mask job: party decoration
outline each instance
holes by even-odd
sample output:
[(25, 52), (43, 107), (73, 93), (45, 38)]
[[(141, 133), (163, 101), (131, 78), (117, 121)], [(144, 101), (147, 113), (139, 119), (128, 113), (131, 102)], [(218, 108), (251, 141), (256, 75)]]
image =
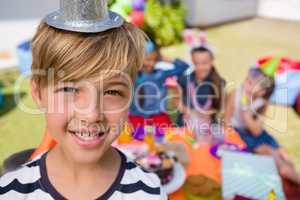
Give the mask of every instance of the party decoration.
[(195, 32), (194, 30), (190, 29), (185, 29), (183, 32), (183, 37), (185, 42), (192, 51), (193, 48), (202, 47), (203, 47), (209, 50), (213, 53), (215, 53), (215, 48), (208, 42), (207, 33), (205, 32)]
[[(273, 104), (277, 104), (289, 106), (293, 106), (295, 104), (297, 96), (300, 91), (300, 60), (290, 59), (292, 58), (286, 57), (281, 57), (278, 69), (276, 70), (275, 77), (275, 89), (270, 99), (270, 100)], [(269, 62), (273, 59), (274, 61), (274, 56), (267, 56), (269, 57), (264, 57), (259, 59), (257, 62), (257, 66), (262, 66)]]
[(143, 12), (141, 11), (133, 11), (130, 15), (130, 20), (131, 18), (130, 22), (136, 26), (141, 27), (144, 25), (145, 17)]
[(145, 0), (133, 0), (132, 5), (133, 9), (139, 11), (144, 11), (145, 5)]
[(278, 68), (279, 68), (280, 63), (281, 59), (280, 57), (277, 57), (273, 58), (260, 66), (261, 69), (264, 74), (270, 77), (274, 77)]
[(109, 3), (111, 10), (117, 13), (131, 23), (141, 28), (160, 46), (164, 46), (172, 44), (181, 41), (181, 32), (183, 31), (185, 24), (184, 25), (185, 17), (185, 10), (183, 4), (183, 2), (176, 0), (169, 1), (151, 0), (110, 0)]

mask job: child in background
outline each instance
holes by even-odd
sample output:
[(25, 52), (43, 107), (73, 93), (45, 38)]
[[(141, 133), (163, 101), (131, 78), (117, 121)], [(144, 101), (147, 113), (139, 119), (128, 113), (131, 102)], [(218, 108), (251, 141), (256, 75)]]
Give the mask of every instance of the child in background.
[(178, 80), (179, 84), (177, 88), (178, 95), (180, 98), (175, 99), (175, 104), (176, 104), (180, 112), (177, 122), (179, 126), (185, 125), (195, 132), (198, 137), (206, 135), (206, 133), (210, 133), (210, 129), (211, 123), (217, 121), (217, 114), (221, 111), (223, 100), (223, 92), (225, 85), (225, 81), (219, 74), (213, 64), (214, 60), (214, 55), (208, 48), (200, 46), (193, 48), (191, 52), (192, 60), (194, 66), (194, 70), (191, 74), (183, 76)]
[[(142, 31), (130, 24), (125, 22), (115, 13), (102, 13), (107, 9), (95, 7), (95, 3), (91, 0), (84, 3), (80, 1), (66, 5), (53, 15), (59, 14), (55, 18), (47, 19), (40, 24), (33, 39), (32, 48), (33, 59), (31, 85), (32, 96), (39, 108), (45, 112), (45, 116), (47, 128), (57, 143), (53, 149), (42, 154), (29, 163), (23, 165), (17, 170), (3, 175), (0, 180), (0, 199), (22, 200), (26, 199), (37, 200), (51, 200), (74, 199), (78, 200), (95, 199), (115, 200), (126, 199), (130, 200), (143, 199), (161, 200), (168, 198), (161, 189), (160, 181), (156, 175), (144, 171), (119, 151), (110, 146), (118, 136), (123, 127), (128, 115), (128, 106), (130, 102), (131, 90), (128, 86), (135, 77), (143, 62), (144, 52), (145, 36)], [(60, 20), (67, 16), (72, 17), (79, 13), (72, 13), (74, 5), (82, 13), (69, 23), (61, 25)], [(105, 0), (96, 2), (100, 5), (106, 4)], [(85, 26), (73, 27), (79, 24), (85, 22)], [(99, 19), (94, 18), (100, 13)], [(82, 20), (78, 24), (78, 17)]]
[(229, 93), (226, 103), (225, 118), (225, 123), (229, 126), (233, 126), (247, 145), (249, 150), (256, 153), (269, 155), (273, 156), (279, 169), (280, 174), (284, 177), (300, 185), (300, 176), (295, 169), (290, 160), (273, 137), (263, 129), (263, 116), (266, 112), (268, 105), (268, 101), (274, 89), (274, 82), (273, 73), (271, 68), (276, 65), (267, 65), (260, 68), (251, 68), (248, 73), (248, 75), (242, 86)]
[[(160, 55), (159, 49), (156, 44), (149, 40), (146, 44), (146, 56), (144, 60), (143, 66), (138, 75), (137, 79), (135, 83), (135, 91), (130, 111), (129, 120), (135, 128), (141, 126), (147, 125), (162, 126), (172, 126), (171, 120), (167, 113), (167, 88), (165, 85), (166, 79), (173, 76), (177, 77), (181, 76), (184, 72), (189, 66), (188, 64), (178, 59), (170, 59)], [(174, 69), (167, 70), (155, 69), (155, 65), (160, 61), (162, 61), (174, 64)]]

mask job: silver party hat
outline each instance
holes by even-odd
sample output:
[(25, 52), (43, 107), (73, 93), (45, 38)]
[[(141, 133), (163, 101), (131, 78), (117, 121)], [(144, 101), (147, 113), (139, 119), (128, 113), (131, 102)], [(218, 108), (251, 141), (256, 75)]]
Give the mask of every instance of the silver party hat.
[(123, 24), (124, 20), (121, 16), (114, 12), (108, 10), (107, 0), (60, 0), (60, 8), (59, 10), (49, 14), (45, 19), (47, 24), (56, 28), (65, 30), (78, 32), (93, 33), (100, 32), (114, 28), (119, 27)]

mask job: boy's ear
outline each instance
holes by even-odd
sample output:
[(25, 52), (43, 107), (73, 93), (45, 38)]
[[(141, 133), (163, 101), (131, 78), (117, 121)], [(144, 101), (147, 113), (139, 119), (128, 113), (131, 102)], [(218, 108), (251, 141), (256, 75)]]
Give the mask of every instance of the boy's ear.
[(42, 107), (41, 93), (40, 88), (37, 84), (36, 81), (32, 80), (30, 82), (31, 95), (34, 101), (37, 105), (40, 110)]

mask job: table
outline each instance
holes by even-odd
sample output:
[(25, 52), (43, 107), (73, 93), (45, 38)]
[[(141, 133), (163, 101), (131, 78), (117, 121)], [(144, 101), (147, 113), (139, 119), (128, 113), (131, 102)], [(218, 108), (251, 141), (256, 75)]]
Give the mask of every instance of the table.
[[(175, 134), (175, 135), (171, 140), (171, 142), (181, 142), (185, 147), (190, 157), (190, 163), (186, 169), (186, 175), (188, 176), (201, 174), (209, 177), (213, 179), (219, 183), (221, 183), (221, 160), (213, 157), (210, 153), (210, 144), (201, 144), (198, 148), (194, 148), (189, 144), (179, 135)], [(246, 145), (241, 139), (237, 133), (231, 128), (225, 128), (225, 141), (231, 143), (235, 144), (242, 148), (246, 147)], [(185, 199), (182, 188), (180, 190), (170, 195), (169, 198), (171, 200), (183, 200)], [(169, 129), (170, 132), (174, 131), (178, 132), (179, 130)], [(184, 129), (180, 131), (185, 131)]]
[[(221, 161), (211, 156), (209, 151), (211, 146), (208, 144), (202, 144), (197, 148), (193, 148), (191, 144), (187, 143), (182, 134), (190, 134), (187, 129), (183, 128), (170, 128), (165, 130), (166, 134), (172, 134), (173, 136), (170, 140), (170, 142), (178, 142), (182, 143), (185, 147), (190, 158), (190, 164), (186, 168), (186, 175), (188, 176), (201, 174), (207, 176), (220, 183), (221, 183)], [(52, 138), (48, 131), (45, 131), (45, 134), (41, 144), (37, 149), (39, 149), (30, 157), (33, 158), (41, 153), (50, 149), (56, 145), (56, 142)], [(235, 144), (242, 148), (246, 147), (246, 145), (241, 139), (237, 133), (231, 128), (225, 128), (225, 141), (231, 143)], [(283, 184), (284, 190), (289, 200), (298, 200), (300, 193), (300, 188), (292, 184), (285, 180), (283, 180)], [(182, 188), (176, 192), (170, 195), (169, 196), (169, 200), (185, 200), (184, 194)]]

